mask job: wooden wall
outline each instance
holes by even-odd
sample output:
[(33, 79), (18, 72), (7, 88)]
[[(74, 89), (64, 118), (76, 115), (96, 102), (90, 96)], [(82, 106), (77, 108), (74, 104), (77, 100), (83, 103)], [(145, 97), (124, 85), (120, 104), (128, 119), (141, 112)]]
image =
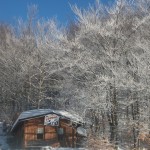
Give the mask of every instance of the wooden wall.
[[(46, 126), (44, 126), (44, 117), (39, 117), (41, 118), (36, 118), (28, 120), (25, 121), (23, 126), (24, 130), (24, 135), (23, 139), (24, 143), (24, 147), (33, 146), (44, 146), (61, 147), (76, 147), (76, 129), (72, 127), (71, 122), (65, 119), (60, 119), (60, 122), (58, 127)], [(37, 139), (37, 129), (39, 128), (43, 128), (44, 133), (43, 135), (43, 139)], [(59, 135), (57, 132), (58, 128), (63, 128), (64, 133), (63, 135)]]
[(60, 121), (60, 127), (64, 129), (64, 135), (63, 144), (61, 144), (65, 147), (76, 147), (76, 129), (72, 127), (72, 123), (71, 125), (70, 121), (63, 119)]

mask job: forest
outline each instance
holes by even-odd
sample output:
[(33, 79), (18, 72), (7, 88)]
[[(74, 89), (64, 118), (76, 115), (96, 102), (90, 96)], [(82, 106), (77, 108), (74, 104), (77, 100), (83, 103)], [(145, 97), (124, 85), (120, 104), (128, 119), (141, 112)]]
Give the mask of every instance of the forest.
[(98, 0), (93, 5), (89, 5), (88, 9), (79, 9), (76, 5), (71, 7), (76, 19), (69, 22), (67, 26), (62, 26), (54, 19), (42, 19), (37, 17), (37, 6), (33, 5), (29, 7), (27, 12), (28, 18), (26, 21), (19, 19), (17, 25), (12, 25), (4, 23), (0, 23), (0, 120), (4, 119), (11, 124), (13, 123), (15, 114), (26, 110), (46, 108), (65, 110), (79, 115), (85, 120), (88, 133), (88, 147), (92, 149), (99, 150), (104, 146), (111, 150), (117, 146), (124, 147), (126, 150), (141, 147), (150, 148), (150, 0), (135, 0), (131, 1), (123, 0), (116, 0), (112, 6), (106, 6)]

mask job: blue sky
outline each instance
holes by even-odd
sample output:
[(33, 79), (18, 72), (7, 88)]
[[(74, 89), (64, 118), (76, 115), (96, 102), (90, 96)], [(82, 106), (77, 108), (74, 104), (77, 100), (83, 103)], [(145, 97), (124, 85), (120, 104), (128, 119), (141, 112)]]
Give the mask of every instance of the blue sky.
[[(16, 22), (18, 18), (23, 18), (21, 19), (26, 20), (27, 18), (27, 6), (29, 6), (33, 4), (36, 4), (38, 7), (38, 17), (41, 18), (49, 19), (50, 18), (56, 17), (59, 22), (63, 24), (66, 24), (69, 19), (72, 18), (74, 19), (74, 15), (69, 5), (70, 4), (76, 4), (81, 8), (87, 8), (90, 2), (90, 4), (92, 4), (96, 1), (94, 0), (0, 0), (0, 22), (13, 23), (15, 23)], [(100, 0), (104, 3), (112, 2), (114, 0)]]

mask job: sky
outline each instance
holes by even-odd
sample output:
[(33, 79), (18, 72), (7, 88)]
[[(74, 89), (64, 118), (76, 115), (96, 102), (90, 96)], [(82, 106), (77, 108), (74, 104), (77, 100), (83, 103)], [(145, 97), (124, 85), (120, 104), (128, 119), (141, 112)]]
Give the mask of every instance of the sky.
[[(89, 4), (94, 4), (95, 2), (95, 0), (0, 0), (0, 22), (8, 23), (13, 24), (20, 18), (21, 18), (24, 20), (28, 19), (27, 18), (27, 10), (28, 6), (35, 4), (38, 6), (38, 18), (50, 19), (51, 18), (56, 18), (58, 22), (62, 24), (66, 24), (70, 19), (75, 19), (75, 16), (72, 11), (69, 4), (73, 5), (75, 4), (80, 8), (88, 8)], [(114, 0), (100, 0), (104, 3), (107, 3), (112, 1)]]

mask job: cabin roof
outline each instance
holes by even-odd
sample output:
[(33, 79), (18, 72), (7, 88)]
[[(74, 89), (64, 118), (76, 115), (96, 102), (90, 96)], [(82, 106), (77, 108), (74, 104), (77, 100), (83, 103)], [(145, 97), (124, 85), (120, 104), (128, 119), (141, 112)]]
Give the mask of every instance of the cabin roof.
[(72, 114), (68, 112), (63, 110), (59, 110), (45, 109), (34, 109), (36, 110), (31, 110), (22, 112), (14, 123), (11, 129), (11, 132), (13, 132), (17, 125), (21, 122), (25, 120), (32, 119), (32, 118), (41, 117), (48, 114), (56, 114), (64, 118), (71, 120), (72, 122), (79, 123), (83, 123), (83, 119), (79, 116), (75, 114)]

